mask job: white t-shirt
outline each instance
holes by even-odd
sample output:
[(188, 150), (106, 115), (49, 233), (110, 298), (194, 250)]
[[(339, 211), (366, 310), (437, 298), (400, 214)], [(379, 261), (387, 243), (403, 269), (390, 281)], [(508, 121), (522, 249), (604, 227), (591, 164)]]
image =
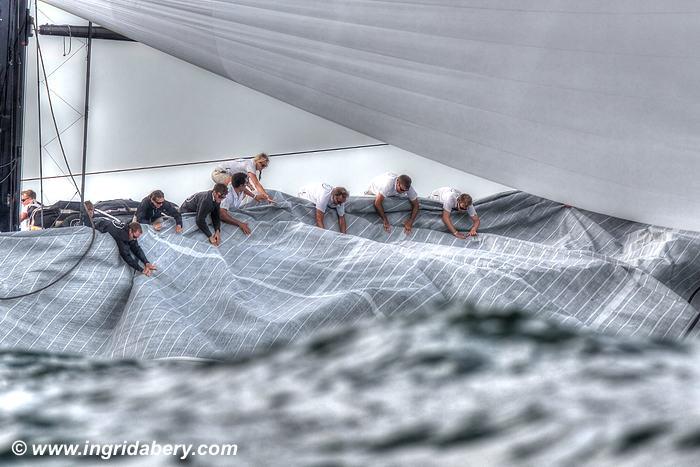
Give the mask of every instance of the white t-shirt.
[[(19, 226), (21, 231), (29, 231), (30, 229), (30, 217), (27, 217), (26, 219), (21, 222)], [(30, 206), (21, 205), (21, 210), (19, 211), (23, 214), (27, 214), (27, 208)]]
[(338, 216), (344, 216), (345, 212), (345, 203), (338, 204), (332, 203), (332, 193), (333, 187), (326, 183), (317, 183), (302, 187), (298, 194), (300, 198), (306, 199), (314, 203), (316, 207), (316, 209), (324, 213), (328, 207), (336, 209)]
[(254, 161), (251, 159), (235, 159), (237, 160), (223, 162), (216, 166), (215, 170), (220, 171), (224, 171), (231, 175), (238, 173), (256, 173), (256, 169)]
[[(457, 199), (463, 193), (458, 190), (450, 187), (444, 187), (434, 190), (430, 195), (429, 199), (443, 203), (443, 209), (449, 213), (454, 209), (457, 209)], [(468, 215), (472, 217), (478, 215), (472, 203), (467, 209)]]
[[(27, 205), (21, 205), (20, 213), (28, 213), (29, 215), (25, 220), (21, 222), (19, 226), (21, 231), (27, 231), (31, 230), (31, 223), (33, 219), (32, 216), (37, 208), (41, 207), (41, 203), (34, 201)], [(37, 222), (41, 222), (38, 220), (37, 218)]]
[(396, 181), (399, 175), (392, 173), (386, 173), (373, 178), (366, 193), (370, 195), (376, 195), (380, 193), (386, 197), (408, 197), (408, 199), (413, 200), (417, 199), (417, 194), (413, 187), (410, 187), (408, 191), (404, 193), (397, 192), (396, 187)]
[(240, 193), (236, 193), (235, 189), (229, 184), (229, 190), (227, 195), (223, 201), (221, 202), (220, 207), (230, 211), (234, 209), (239, 209), (242, 203), (246, 196), (244, 189)]

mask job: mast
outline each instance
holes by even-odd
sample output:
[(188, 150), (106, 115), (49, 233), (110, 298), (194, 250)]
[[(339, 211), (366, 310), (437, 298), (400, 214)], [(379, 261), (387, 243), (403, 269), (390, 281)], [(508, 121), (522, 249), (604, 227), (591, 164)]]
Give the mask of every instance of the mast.
[(20, 185), (22, 162), (22, 153), (26, 47), (31, 27), (31, 19), (26, 0), (0, 0), (0, 63), (2, 67), (0, 73), (0, 231), (17, 230), (19, 223)]

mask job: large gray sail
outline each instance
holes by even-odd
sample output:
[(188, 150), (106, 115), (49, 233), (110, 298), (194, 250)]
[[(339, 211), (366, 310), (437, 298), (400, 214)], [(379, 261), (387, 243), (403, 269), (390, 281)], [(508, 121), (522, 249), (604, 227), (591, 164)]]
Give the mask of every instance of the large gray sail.
[(373, 137), (471, 173), (554, 200), (624, 218), (700, 231), (700, 150), (700, 54), (695, 46), (700, 43), (700, 4), (689, 0), (614, 0), (581, 2), (572, 0), (343, 1), (295, 0), (204, 1), (200, 0), (46, 0), (49, 3), (259, 91)]
[[(348, 235), (339, 235), (336, 213), (326, 215), (328, 231), (314, 226), (314, 203), (271, 190), (276, 204), (253, 204), (236, 213), (237, 218), (249, 223), (254, 232), (248, 237), (239, 229), (224, 224), (221, 247), (212, 247), (197, 227), (193, 214), (184, 214), (184, 233), (175, 233), (172, 219), (158, 232), (148, 227), (138, 241), (149, 259), (159, 267), (152, 277), (137, 274), (120, 258), (111, 236), (100, 233), (86, 258), (67, 279), (44, 292), (0, 303), (0, 347), (26, 350), (75, 353), (110, 358), (230, 357), (246, 355), (313, 334), (317, 329), (342, 326), (365, 316), (382, 317), (432, 310), (446, 302), (469, 303), (484, 309), (516, 309), (569, 326), (620, 335), (678, 339), (687, 333), (697, 338), (700, 328), (694, 321), (698, 312), (687, 301), (700, 284), (700, 234), (638, 224), (563, 206), (519, 191), (481, 200), (475, 206), (483, 220), (478, 237), (460, 240), (448, 232), (441, 221), (442, 204), (424, 199), (412, 233), (407, 236), (401, 226), (411, 207), (407, 201), (389, 197), (384, 205), (393, 229), (388, 235), (379, 223), (370, 197), (351, 197), (346, 208)], [(0, 282), (0, 296), (20, 295), (47, 283), (74, 263), (66, 258), (67, 251), (83, 251), (92, 232), (84, 227), (0, 234), (0, 275), (14, 279)], [(467, 215), (453, 216), (457, 228), (463, 231), (472, 223)]]

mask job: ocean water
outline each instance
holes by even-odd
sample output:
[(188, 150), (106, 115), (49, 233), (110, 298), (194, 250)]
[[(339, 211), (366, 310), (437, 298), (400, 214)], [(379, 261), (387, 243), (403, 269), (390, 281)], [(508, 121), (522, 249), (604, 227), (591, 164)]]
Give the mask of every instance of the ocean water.
[(236, 456), (193, 455), (184, 461), (173, 455), (143, 456), (114, 455), (108, 460), (122, 465), (389, 466), (430, 466), (533, 465), (693, 466), (700, 464), (700, 352), (695, 342), (670, 342), (615, 337), (571, 329), (515, 311), (482, 311), (455, 306), (426, 313), (365, 320), (344, 328), (319, 332), (311, 337), (243, 359), (222, 362), (98, 360), (66, 355), (3, 351), (0, 356), (0, 463), (37, 462), (50, 465), (105, 465), (100, 456), (39, 457), (13, 454), (13, 443), (21, 439), (30, 446), (42, 443), (145, 443), (236, 444)]

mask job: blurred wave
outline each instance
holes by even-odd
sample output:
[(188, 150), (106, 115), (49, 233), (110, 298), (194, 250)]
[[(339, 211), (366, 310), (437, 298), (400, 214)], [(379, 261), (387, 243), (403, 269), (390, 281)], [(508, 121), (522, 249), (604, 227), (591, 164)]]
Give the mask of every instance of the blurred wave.
[[(0, 421), (4, 429), (0, 441), (0, 462), (27, 460), (13, 456), (9, 446), (16, 439), (32, 442), (95, 442), (152, 441), (183, 443), (236, 443), (240, 448), (235, 459), (222, 457), (190, 458), (190, 465), (546, 465), (696, 465), (700, 451), (699, 356), (697, 344), (599, 334), (544, 320), (516, 310), (486, 311), (460, 307), (449, 307), (405, 316), (363, 320), (355, 324), (316, 333), (310, 337), (243, 358), (219, 362), (104, 360), (61, 354), (6, 351), (0, 353)], [(125, 457), (122, 462), (171, 466), (174, 460), (164, 456), (145, 459)], [(71, 465), (77, 459), (56, 459)]]

